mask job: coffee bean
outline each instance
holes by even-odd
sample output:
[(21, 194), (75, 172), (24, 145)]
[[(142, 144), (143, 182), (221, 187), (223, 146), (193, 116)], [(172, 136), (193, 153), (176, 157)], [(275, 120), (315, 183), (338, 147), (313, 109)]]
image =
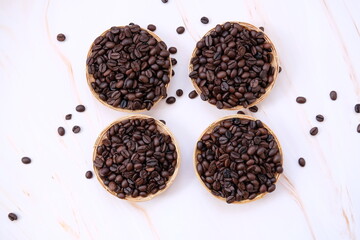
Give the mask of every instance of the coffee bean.
[(64, 34), (61, 33), (57, 35), (57, 40), (61, 42), (65, 41), (66, 37)]
[(176, 102), (176, 98), (172, 96), (170, 98), (169, 96), (166, 100), (167, 105), (168, 104), (172, 104)]
[(176, 92), (176, 94), (179, 98), (180, 97), (183, 95), (183, 90), (182, 89), (178, 89)]
[(240, 110), (240, 111), (237, 112), (237, 114), (240, 114), (245, 115), (245, 112), (244, 112)]
[(94, 91), (103, 102), (112, 107), (133, 111), (138, 110), (150, 110), (155, 103), (167, 96), (167, 87), (170, 81), (171, 75), (170, 69), (171, 63), (170, 54), (165, 43), (154, 38), (147, 30), (143, 29), (137, 24), (120, 27), (112, 27), (101, 36), (96, 38), (91, 48), (87, 62), (87, 71), (95, 80), (90, 84)]
[(59, 127), (58, 129), (58, 133), (60, 136), (64, 136), (65, 134), (65, 129), (63, 127)]
[(254, 113), (258, 111), (258, 107), (257, 106), (253, 106), (249, 108), (249, 111), (254, 112)]
[(298, 162), (301, 167), (304, 167), (306, 163), (305, 159), (303, 158), (299, 158)]
[(67, 114), (65, 117), (66, 120), (71, 120), (72, 118), (72, 114)]
[(360, 123), (357, 127), (357, 132), (360, 133)]
[(176, 58), (171, 58), (171, 62), (172, 66), (174, 66), (178, 63), (177, 62)]
[(264, 31), (264, 27), (260, 26), (259, 29), (262, 31)]
[(320, 114), (318, 115), (316, 115), (316, 120), (319, 122), (323, 122), (324, 120), (324, 116)]
[(170, 46), (169, 51), (171, 54), (176, 54), (177, 52), (177, 48), (175, 47), (171, 47)]
[(337, 100), (337, 92), (336, 91), (331, 91), (330, 94), (331, 101), (332, 100), (334, 101)]
[(189, 96), (190, 99), (193, 99), (197, 97), (198, 95), (196, 91), (194, 90), (190, 92), (188, 96)]
[(201, 23), (206, 24), (210, 23), (209, 22), (209, 19), (208, 18), (204, 16), (204, 17), (201, 18)]
[(158, 120), (161, 122), (166, 125), (166, 121), (164, 120)]
[(360, 104), (356, 104), (354, 108), (354, 109), (356, 113), (360, 113)]
[(147, 29), (151, 31), (155, 31), (156, 30), (156, 26), (152, 24), (149, 24), (147, 27)]
[(167, 0), (161, 0), (163, 3), (167, 3), (169, 1)]
[(313, 137), (314, 136), (318, 134), (318, 128), (317, 127), (313, 127), (312, 129), (311, 127), (310, 133)]
[(92, 171), (88, 171), (85, 173), (85, 177), (88, 179), (90, 179), (94, 176), (93, 175)]
[(175, 144), (170, 136), (164, 133), (155, 119), (149, 117), (146, 119), (140, 119), (136, 118), (124, 120), (113, 125), (107, 130), (101, 142), (97, 147), (96, 154), (94, 161), (94, 168), (98, 173), (101, 180), (108, 190), (122, 199), (130, 198), (143, 198), (155, 194), (166, 187), (169, 181), (173, 175), (178, 164), (178, 157)]
[(85, 106), (83, 105), (80, 105), (76, 106), (76, 111), (79, 112), (84, 112), (85, 110)]
[(282, 161), (282, 156), (278, 145), (273, 135), (265, 128), (261, 121), (257, 121), (240, 118), (230, 118), (219, 122), (210, 130), (200, 138), (196, 146), (196, 169), (201, 179), (209, 190), (216, 196), (225, 199), (227, 203), (239, 202), (247, 199), (252, 200), (262, 193), (274, 191), (276, 188), (275, 183), (278, 176), (283, 172)]
[(307, 98), (303, 97), (300, 96), (296, 98), (296, 102), (300, 104), (302, 104), (306, 103), (306, 99)]
[(18, 218), (16, 214), (14, 213), (10, 213), (9, 212), (8, 217), (11, 221), (16, 221)]
[(273, 57), (272, 43), (267, 42), (263, 32), (251, 30), (237, 23), (232, 23), (228, 22), (222, 25), (218, 25), (208, 33), (196, 44), (196, 48), (190, 62), (190, 67), (192, 70), (189, 75), (193, 82), (198, 86), (201, 91), (201, 99), (220, 108), (230, 109), (238, 106), (242, 106), (246, 108), (251, 105), (264, 94), (268, 88), (274, 81), (275, 68), (271, 65)]
[(178, 34), (183, 34), (185, 32), (185, 28), (182, 26), (181, 26), (177, 28), (176, 31)]
[(72, 131), (76, 134), (80, 132), (81, 128), (78, 126), (74, 126), (72, 129)]
[(280, 65), (279, 68), (279, 74), (282, 70), (282, 69)]
[(28, 157), (23, 157), (21, 160), (23, 164), (30, 164), (31, 163), (31, 159)]
[(175, 74), (175, 71), (173, 69), (172, 71), (172, 76), (176, 75)]

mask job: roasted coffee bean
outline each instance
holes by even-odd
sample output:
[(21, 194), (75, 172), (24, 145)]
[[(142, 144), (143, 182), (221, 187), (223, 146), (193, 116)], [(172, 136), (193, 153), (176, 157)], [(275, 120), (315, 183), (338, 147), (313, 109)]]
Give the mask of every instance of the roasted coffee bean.
[(30, 164), (31, 163), (31, 159), (28, 157), (23, 157), (21, 160), (23, 164)]
[(303, 97), (300, 96), (296, 98), (296, 102), (300, 104), (302, 104), (306, 103), (306, 99), (307, 98)]
[(101, 180), (109, 191), (116, 194), (120, 199), (145, 197), (155, 194), (166, 187), (168, 182), (173, 175), (178, 164), (178, 157), (175, 145), (172, 138), (161, 130), (156, 120), (150, 117), (146, 119), (132, 118), (116, 123), (106, 130), (100, 145), (97, 147), (96, 156), (94, 160), (94, 168), (98, 173)]
[(189, 96), (190, 99), (193, 99), (197, 97), (198, 95), (196, 91), (194, 90), (190, 92), (188, 96)]
[(72, 129), (72, 131), (76, 134), (80, 132), (81, 130), (81, 128), (79, 126), (75, 125)]
[(305, 159), (303, 158), (299, 158), (298, 162), (301, 167), (304, 167), (306, 163)]
[(264, 31), (264, 27), (260, 26), (259, 29), (262, 31)]
[(280, 65), (279, 68), (279, 74), (282, 70), (282, 67)]
[(357, 127), (357, 132), (360, 133), (360, 123)]
[(176, 102), (176, 98), (172, 96), (170, 98), (169, 96), (166, 100), (167, 105), (168, 104), (172, 104)]
[(85, 110), (85, 106), (83, 105), (80, 105), (76, 106), (76, 111), (79, 112), (84, 112)]
[(57, 40), (61, 42), (65, 41), (66, 37), (64, 34), (61, 33), (57, 35)]
[(178, 63), (177, 62), (176, 58), (171, 58), (171, 62), (172, 66), (174, 66)]
[(72, 114), (67, 114), (65, 117), (66, 120), (71, 120), (72, 118)]
[(151, 31), (155, 31), (156, 30), (156, 26), (152, 24), (149, 24), (147, 27), (147, 29)]
[(179, 98), (180, 97), (183, 95), (183, 90), (182, 89), (178, 89), (176, 92), (176, 94)]
[(337, 100), (337, 92), (335, 91), (331, 91), (329, 95), (330, 95), (330, 99), (334, 101)]
[(201, 39), (197, 42), (195, 51), (190, 63), (191, 71), (189, 76), (202, 92), (201, 96), (202, 100), (207, 101), (211, 104), (215, 105), (219, 108), (223, 108), (228, 109), (239, 106), (247, 107), (252, 104), (263, 95), (274, 81), (275, 68), (271, 64), (273, 57), (272, 44), (267, 41), (263, 32), (251, 30), (237, 23), (232, 23), (228, 22), (222, 25), (218, 25)]
[(90, 179), (94, 176), (93, 175), (92, 171), (88, 171), (85, 173), (85, 177), (88, 179)]
[(169, 51), (171, 54), (176, 54), (177, 52), (177, 48), (175, 47), (171, 47), (170, 46)]
[(275, 183), (278, 175), (283, 172), (282, 161), (282, 156), (278, 145), (273, 135), (265, 128), (261, 121), (255, 120), (242, 119), (240, 118), (230, 118), (219, 122), (198, 141), (196, 147), (196, 166), (197, 172), (206, 186), (214, 195), (225, 199), (227, 203), (237, 202), (249, 199), (250, 200), (265, 192), (273, 192), (276, 188)]
[(318, 134), (318, 128), (316, 127), (314, 127), (310, 129), (310, 135), (314, 136)]
[(99, 36), (93, 43), (87, 62), (87, 72), (95, 79), (90, 85), (101, 100), (112, 107), (130, 110), (150, 110), (157, 101), (166, 97), (167, 86), (170, 82), (171, 74), (170, 70), (171, 66), (171, 61), (170, 54), (165, 43), (156, 39), (146, 30), (135, 24), (122, 27), (111, 27), (103, 36)]
[(163, 3), (167, 3), (169, 1), (167, 0), (161, 0)]
[(237, 112), (237, 114), (240, 114), (245, 115), (245, 112), (244, 112), (240, 110), (240, 111)]
[(16, 214), (14, 213), (10, 213), (9, 212), (8, 217), (11, 221), (16, 221), (18, 218)]
[(324, 120), (324, 116), (320, 114), (318, 115), (316, 115), (316, 120), (319, 122), (323, 122)]
[(57, 131), (59, 132), (57, 133), (61, 136), (64, 136), (65, 134), (65, 129), (63, 127), (59, 127)]
[(158, 120), (161, 122), (166, 125), (166, 121), (164, 120)]
[(178, 34), (183, 34), (185, 32), (185, 28), (182, 26), (181, 26), (177, 28), (176, 31)]
[(200, 23), (207, 24), (209, 23), (209, 19), (208, 18), (204, 16), (205, 17), (203, 17), (199, 20), (202, 22)]
[(254, 112), (254, 113), (258, 111), (258, 107), (257, 106), (253, 106), (249, 108), (249, 111)]
[(354, 108), (354, 109), (356, 113), (360, 113), (360, 104), (356, 104)]

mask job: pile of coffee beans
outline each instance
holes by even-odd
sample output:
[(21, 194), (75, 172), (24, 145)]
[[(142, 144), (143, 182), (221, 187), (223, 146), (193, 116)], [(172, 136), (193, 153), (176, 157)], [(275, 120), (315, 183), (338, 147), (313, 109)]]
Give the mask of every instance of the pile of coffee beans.
[(264, 33), (260, 31), (250, 30), (240, 24), (228, 22), (222, 25), (218, 25), (200, 40), (196, 45), (196, 49), (191, 60), (191, 66), (192, 71), (189, 76), (201, 91), (201, 98), (216, 106), (220, 109), (227, 108), (227, 109), (239, 106), (247, 107), (263, 95), (274, 80), (274, 74), (276, 70), (271, 64), (274, 57), (272, 53), (273, 45), (265, 40)]
[(87, 68), (88, 72), (94, 79), (91, 86), (100, 99), (113, 107), (130, 110), (150, 110), (154, 103), (167, 96), (166, 88), (170, 80), (171, 59), (167, 46), (163, 41), (159, 41), (145, 30), (134, 24), (123, 27), (112, 27), (104, 34), (96, 38), (92, 46), (87, 59)]
[(167, 183), (175, 171), (178, 164), (176, 147), (172, 139), (169, 135), (162, 133), (154, 118), (139, 119), (126, 119), (116, 124), (109, 128), (97, 148), (94, 163), (95, 168), (105, 187), (122, 199), (129, 198), (146, 197), (166, 188)]
[(275, 183), (279, 174), (283, 172), (282, 161), (282, 156), (278, 145), (274, 137), (260, 120), (252, 120), (237, 118), (230, 118), (220, 122), (210, 131), (203, 135), (197, 143), (196, 168), (200, 178), (213, 195), (226, 199), (227, 203), (237, 202), (242, 201), (247, 199), (251, 200), (266, 192), (271, 192), (275, 190)]

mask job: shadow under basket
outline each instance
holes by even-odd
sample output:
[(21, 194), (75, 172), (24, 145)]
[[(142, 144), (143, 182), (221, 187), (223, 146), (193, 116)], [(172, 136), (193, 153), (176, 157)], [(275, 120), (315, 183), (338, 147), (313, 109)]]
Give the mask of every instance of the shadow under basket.
[[(240, 25), (248, 30), (253, 30), (257, 32), (260, 32), (264, 34), (264, 38), (266, 41), (266, 43), (270, 43), (271, 45), (272, 52), (273, 56), (272, 60), (269, 64), (275, 69), (273, 77), (274, 79), (272, 83), (271, 82), (269, 86), (267, 86), (265, 93), (260, 96), (260, 97), (256, 99), (256, 101), (248, 105), (246, 108), (249, 108), (258, 104), (266, 98), (274, 86), (278, 76), (279, 70), (279, 61), (277, 52), (275, 47), (273, 43), (269, 37), (260, 29), (248, 23), (242, 22), (237, 22), (233, 21), (229, 23), (236, 23)], [(196, 56), (196, 52), (198, 49), (196, 46), (195, 48), (190, 59), (189, 68), (189, 72), (190, 74), (193, 70), (193, 66), (191, 63), (192, 58)], [(194, 87), (199, 96), (202, 92), (198, 85), (196, 83), (194, 79), (190, 78), (191, 81)], [(237, 106), (231, 108), (227, 108), (225, 107), (222, 109), (227, 110), (238, 110), (245, 109), (245, 107), (241, 105), (237, 105)], [(215, 30), (215, 27), (214, 27), (204, 34), (203, 38), (204, 37), (211, 34), (211, 32)], [(212, 105), (216, 107), (215, 105), (211, 104)], [(225, 24), (220, 24), (223, 25)]]
[[(216, 198), (226, 202), (226, 199), (222, 197), (214, 195), (211, 191), (204, 183), (199, 174), (197, 170), (197, 156), (200, 152), (201, 151), (197, 149), (197, 142), (200, 141), (205, 134), (211, 133), (214, 128), (219, 125), (219, 123), (225, 120), (236, 118), (240, 119), (253, 120), (259, 120), (255, 118), (250, 116), (244, 115), (230, 115), (225, 117), (224, 117), (217, 120), (210, 125), (204, 130), (199, 138), (196, 143), (193, 157), (193, 161), (195, 173), (198, 179), (202, 185), (210, 194)], [(278, 146), (280, 155), (281, 157), (281, 165), (283, 165), (283, 156), (282, 149), (280, 143), (278, 139), (274, 133), (266, 124), (262, 123), (264, 128), (268, 130), (268, 131), (274, 138)], [(247, 199), (239, 201), (235, 201), (230, 204), (242, 204), (251, 202), (255, 201), (264, 197), (268, 192), (258, 194), (254, 199)], [(276, 184), (280, 176), (280, 173), (276, 173), (275, 175), (276, 181), (272, 184)]]
[[(178, 173), (180, 166), (180, 153), (178, 145), (173, 135), (166, 125), (160, 121), (154, 118), (144, 115), (138, 114), (136, 115), (131, 115), (123, 117), (115, 121), (105, 128), (99, 135), (94, 146), (93, 159), (93, 163), (97, 155), (97, 149), (101, 144), (102, 140), (106, 138), (106, 134), (109, 129), (116, 124), (121, 122), (125, 120), (134, 119), (154, 119), (157, 126), (158, 131), (166, 135), (170, 136), (173, 144), (175, 145), (177, 156), (176, 162), (177, 162), (174, 173), (170, 177), (166, 183), (166, 187), (153, 194), (150, 193), (148, 196), (144, 197), (139, 196), (135, 198), (130, 196), (127, 196), (123, 199), (136, 202), (147, 201), (162, 193), (170, 187), (175, 179)], [(117, 197), (117, 193), (115, 191), (111, 191), (103, 182), (95, 165), (93, 165), (94, 171), (97, 178), (100, 183), (108, 192)]]
[[(141, 112), (148, 111), (146, 108), (142, 109), (134, 110), (126, 109), (114, 106), (109, 104), (105, 101), (100, 98), (98, 93), (96, 93), (91, 85), (91, 83), (95, 82), (95, 79), (93, 75), (88, 72), (88, 67), (86, 64), (86, 76), (88, 85), (93, 96), (100, 102), (105, 106), (117, 111), (125, 112), (130, 113), (137, 113)], [(159, 42), (162, 42), (161, 38), (151, 31), (143, 28), (139, 28), (142, 30), (147, 32)], [(169, 56), (169, 59), (170, 65), (168, 70), (169, 72), (168, 76), (171, 82), (172, 72), (171, 56)], [(89, 49), (87, 56), (87, 60), (91, 54), (91, 51), (95, 43), (93, 42)], [(154, 102), (152, 107), (151, 108), (151, 109), (159, 102), (163, 99), (162, 96), (161, 98)], [(111, 29), (108, 29), (99, 36), (105, 36), (110, 30)], [(169, 83), (165, 85), (166, 89), (168, 89)], [(124, 28), (126, 26), (117, 26), (120, 28)]]

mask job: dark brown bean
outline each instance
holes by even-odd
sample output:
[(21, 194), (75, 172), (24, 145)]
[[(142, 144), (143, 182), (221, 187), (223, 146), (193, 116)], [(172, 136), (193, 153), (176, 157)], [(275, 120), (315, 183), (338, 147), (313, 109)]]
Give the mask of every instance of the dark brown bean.
[(60, 33), (57, 35), (57, 40), (60, 42), (62, 42), (66, 40), (66, 36), (64, 34)]
[(167, 0), (161, 0), (163, 3), (167, 3), (169, 1)]
[(14, 213), (10, 213), (9, 212), (8, 217), (10, 220), (11, 221), (16, 221), (18, 218), (16, 214)]
[(360, 124), (358, 124), (357, 128), (357, 132), (360, 133)]
[(81, 130), (81, 128), (79, 126), (75, 125), (72, 129), (72, 131), (76, 134), (80, 132)]
[(88, 171), (85, 173), (85, 177), (88, 179), (90, 179), (94, 176), (93, 175), (92, 171)]
[(253, 106), (249, 108), (249, 111), (254, 112), (254, 113), (258, 111), (258, 107), (257, 106)]
[(79, 112), (84, 112), (85, 110), (85, 106), (83, 105), (80, 105), (76, 106), (76, 111)]
[(166, 125), (166, 121), (164, 120), (158, 120), (161, 122)]
[(318, 128), (316, 127), (314, 127), (310, 129), (310, 135), (314, 136), (318, 134)]
[(245, 115), (245, 112), (244, 112), (240, 110), (240, 111), (237, 112), (237, 114), (240, 114)]
[(179, 98), (180, 97), (183, 95), (183, 90), (182, 89), (178, 89), (176, 92), (176, 94)]
[(320, 114), (316, 115), (316, 120), (319, 122), (323, 122), (324, 120), (324, 116)]
[(337, 92), (335, 91), (331, 91), (329, 95), (330, 95), (330, 99), (334, 101), (337, 100)]
[(264, 27), (260, 26), (259, 29), (262, 31), (264, 31)]
[(169, 96), (166, 100), (167, 105), (168, 104), (172, 104), (176, 102), (176, 98), (172, 96), (170, 98)]
[(305, 159), (303, 158), (299, 158), (298, 162), (301, 167), (304, 167), (306, 163)]
[(185, 28), (182, 26), (181, 26), (177, 28), (176, 31), (178, 34), (183, 34), (185, 32)]
[(72, 118), (72, 114), (67, 114), (65, 117), (66, 120), (71, 120)]
[(59, 132), (57, 133), (61, 136), (64, 136), (65, 134), (65, 129), (63, 127), (59, 127), (57, 131)]
[(300, 97), (302, 96), (298, 97), (297, 96), (296, 101), (297, 103), (302, 104), (306, 103), (306, 98), (304, 97)]
[(156, 26), (152, 24), (149, 24), (147, 27), (147, 29), (151, 31), (155, 31), (156, 30)]
[(169, 51), (171, 54), (176, 54), (177, 52), (177, 48), (175, 47), (171, 47), (170, 46)]
[(356, 104), (354, 107), (354, 109), (356, 113), (360, 113), (360, 104)]
[(23, 164), (30, 164), (31, 163), (31, 159), (28, 157), (23, 157), (21, 160)]
[(207, 24), (209, 23), (209, 19), (208, 18), (204, 16), (205, 17), (203, 17), (199, 20), (202, 22), (200, 23)]
[(197, 97), (198, 95), (196, 91), (194, 90), (190, 92), (188, 96), (189, 96), (190, 99), (193, 99)]

